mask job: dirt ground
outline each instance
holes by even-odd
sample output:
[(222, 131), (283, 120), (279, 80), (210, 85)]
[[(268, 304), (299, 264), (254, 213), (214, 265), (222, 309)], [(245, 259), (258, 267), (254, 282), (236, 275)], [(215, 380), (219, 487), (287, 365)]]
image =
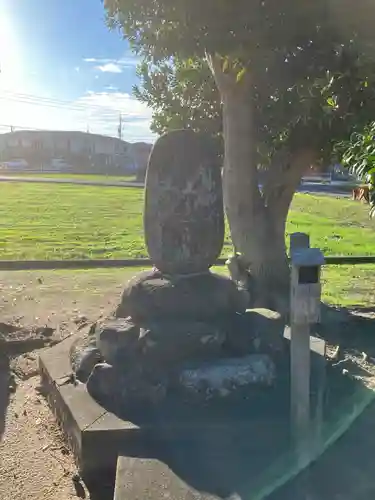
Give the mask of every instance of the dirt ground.
[[(16, 393), (11, 396), (6, 415), (5, 424), (5, 430), (0, 447), (0, 499), (5, 500), (21, 499), (40, 500), (54, 499), (69, 500), (77, 497), (76, 481), (74, 482), (76, 471), (72, 458), (62, 440), (61, 436), (50, 411), (43, 398), (37, 392), (38, 377), (34, 376), (28, 380), (17, 381)], [(84, 491), (82, 484), (78, 488)]]
[(63, 337), (69, 334), (71, 329), (76, 328), (76, 323), (84, 318), (95, 320), (109, 312), (114, 307), (120, 296), (125, 283), (133, 275), (142, 269), (110, 269), (83, 271), (79, 270), (63, 271), (26, 271), (0, 272), (0, 322), (23, 325), (48, 326), (58, 329)]
[[(0, 500), (38, 500), (51, 499), (68, 500), (79, 498), (104, 499), (95, 491), (89, 492), (80, 480), (71, 455), (65, 445), (52, 415), (38, 388), (39, 381), (37, 363), (39, 350), (49, 346), (113, 310), (120, 297), (125, 282), (139, 270), (127, 270), (37, 272), (0, 272)], [(361, 419), (339, 443), (340, 448), (335, 445), (309, 473), (308, 480), (310, 484), (308, 496), (294, 495), (293, 485), (285, 488), (272, 499), (283, 500), (287, 498), (316, 500), (329, 499), (374, 499), (375, 485), (373, 478), (373, 438), (373, 417), (375, 410), (374, 403)], [(342, 316), (338, 328), (326, 328), (331, 353), (335, 351), (333, 346), (341, 342), (349, 349), (355, 346), (358, 352), (364, 351), (371, 357), (375, 357), (375, 343), (373, 337), (375, 313), (369, 310), (359, 320), (361, 336), (353, 335), (353, 329)], [(333, 470), (327, 481), (321, 481), (325, 470)], [(302, 474), (294, 485), (307, 480)], [(4, 343), (1, 338), (8, 340), (6, 353)], [(360, 448), (359, 443), (366, 443), (365, 449)]]
[[(97, 319), (111, 311), (118, 300), (129, 274), (119, 270), (104, 271), (34, 272), (0, 272), (0, 496), (1, 500), (46, 500), (50, 499), (69, 500), (76, 498), (89, 498), (90, 494), (80, 482), (72, 457), (65, 446), (58, 428), (45, 400), (38, 390), (39, 379), (37, 362), (39, 349), (50, 345), (73, 333), (80, 327)], [(12, 342), (7, 345), (8, 357), (1, 339)]]

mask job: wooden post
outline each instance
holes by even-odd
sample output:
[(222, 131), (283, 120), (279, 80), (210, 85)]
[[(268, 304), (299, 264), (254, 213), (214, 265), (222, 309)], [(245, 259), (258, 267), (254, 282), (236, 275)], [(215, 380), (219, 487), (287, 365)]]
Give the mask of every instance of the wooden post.
[(317, 249), (309, 249), (309, 236), (303, 233), (296, 233), (291, 236), (291, 307), (290, 318), (291, 388), (291, 432), (298, 462), (302, 465), (309, 461), (312, 452), (311, 437), (310, 383), (311, 373), (310, 326), (320, 320), (320, 267), (324, 261), (322, 253)]
[(308, 460), (309, 456), (309, 445), (308, 440), (310, 424), (310, 327), (306, 324), (291, 324), (291, 426), (293, 443), (297, 452), (298, 460)]
[(318, 455), (321, 449), (323, 436), (322, 437), (323, 417), (324, 404), (326, 385), (326, 345), (324, 340), (313, 336), (310, 337), (311, 355), (311, 363), (314, 398), (314, 405), (312, 417), (312, 430), (311, 435), (313, 442), (313, 453)]

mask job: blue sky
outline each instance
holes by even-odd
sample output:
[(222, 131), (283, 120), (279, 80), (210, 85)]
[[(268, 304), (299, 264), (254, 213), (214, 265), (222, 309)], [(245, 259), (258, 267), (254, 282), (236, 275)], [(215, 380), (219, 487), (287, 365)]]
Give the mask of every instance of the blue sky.
[(9, 131), (11, 125), (16, 128), (64, 129), (89, 131), (116, 136), (120, 112), (123, 118), (123, 138), (132, 142), (142, 140), (153, 141), (154, 137), (149, 128), (152, 111), (132, 97), (132, 85), (137, 82), (136, 71), (137, 60), (130, 50), (128, 45), (118, 32), (110, 32), (105, 24), (105, 11), (101, 0), (0, 0), (0, 132)]

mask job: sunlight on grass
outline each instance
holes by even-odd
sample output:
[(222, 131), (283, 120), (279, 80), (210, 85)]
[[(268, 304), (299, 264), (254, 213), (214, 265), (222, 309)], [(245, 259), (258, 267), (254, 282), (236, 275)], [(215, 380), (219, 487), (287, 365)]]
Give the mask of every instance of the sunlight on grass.
[[(2, 183), (0, 187), (1, 216), (0, 221), (0, 260), (25, 260), (131, 258), (146, 258), (147, 254), (144, 243), (142, 222), (143, 190), (134, 188), (110, 188), (106, 187), (42, 184)], [(287, 223), (287, 236), (294, 231), (308, 232), (311, 237), (311, 245), (321, 248), (325, 255), (375, 255), (375, 237), (374, 224), (368, 217), (367, 207), (349, 200), (317, 195), (297, 194), (294, 199)], [(374, 298), (372, 287), (375, 266), (327, 266), (323, 272), (325, 300), (332, 303), (372, 303)], [(232, 250), (230, 239), (227, 231), (222, 257), (227, 256)]]

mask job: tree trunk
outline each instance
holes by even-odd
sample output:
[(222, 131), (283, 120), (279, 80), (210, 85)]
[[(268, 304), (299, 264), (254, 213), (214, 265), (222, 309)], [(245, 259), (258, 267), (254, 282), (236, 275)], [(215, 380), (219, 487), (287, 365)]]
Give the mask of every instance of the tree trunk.
[(223, 124), (225, 155), (223, 182), (224, 202), (234, 248), (243, 255), (250, 268), (253, 286), (251, 292), (254, 306), (274, 308), (283, 312), (288, 308), (289, 296), (289, 268), (287, 260), (285, 241), (285, 225), (290, 204), (303, 170), (308, 164), (306, 158), (298, 157), (298, 162), (289, 161), (289, 154), (283, 159), (283, 163), (272, 172), (261, 193), (258, 183), (258, 176), (255, 158), (255, 149), (253, 129), (252, 88), (251, 76), (246, 76), (238, 82), (234, 75), (223, 74), (221, 62), (211, 56), (209, 61), (222, 98), (223, 108)]

